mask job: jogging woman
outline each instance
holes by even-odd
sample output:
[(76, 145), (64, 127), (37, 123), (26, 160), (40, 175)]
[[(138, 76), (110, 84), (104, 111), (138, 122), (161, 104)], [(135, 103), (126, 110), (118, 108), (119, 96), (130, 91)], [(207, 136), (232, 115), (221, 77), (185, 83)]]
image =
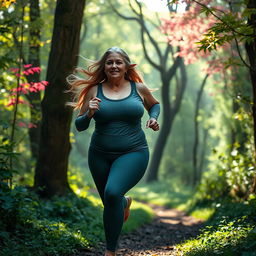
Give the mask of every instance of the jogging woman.
[(117, 47), (112, 47), (106, 51), (99, 61), (95, 62), (86, 69), (78, 69), (86, 75), (87, 79), (80, 79), (76, 77), (70, 83), (73, 89), (80, 88), (77, 94), (77, 101), (75, 109), (81, 109), (75, 121), (76, 127), (78, 131), (83, 131), (87, 129), (92, 118), (95, 120), (95, 129), (91, 139), (88, 157), (89, 168), (104, 206), (103, 218), (106, 241), (106, 247), (105, 256), (111, 256), (115, 255), (122, 226), (124, 221), (128, 219), (130, 213), (131, 197), (125, 195), (132, 187), (136, 185), (143, 176), (147, 168), (149, 157), (149, 151), (145, 135), (141, 127), (141, 120), (145, 108), (150, 116), (145, 126), (155, 131), (159, 131), (159, 125), (157, 121), (160, 110), (159, 102), (153, 97), (150, 91), (143, 83), (142, 79), (135, 68), (135, 64), (131, 64), (130, 59), (125, 51)]

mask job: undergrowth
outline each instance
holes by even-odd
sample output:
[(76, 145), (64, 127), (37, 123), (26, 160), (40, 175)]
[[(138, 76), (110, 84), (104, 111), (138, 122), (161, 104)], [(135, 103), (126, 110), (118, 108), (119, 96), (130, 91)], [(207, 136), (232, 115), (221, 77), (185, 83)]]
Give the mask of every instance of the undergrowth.
[(230, 197), (221, 197), (217, 200), (202, 199), (201, 194), (188, 187), (184, 189), (176, 182), (172, 182), (160, 181), (162, 182), (147, 184), (142, 184), (134, 188), (131, 193), (136, 198), (151, 203), (169, 207), (174, 207), (185, 211), (189, 214), (201, 219), (204, 221), (204, 226), (200, 231), (200, 235), (197, 237), (182, 243), (177, 246), (178, 251), (176, 256), (211, 256), (215, 255), (230, 256), (256, 256), (256, 199), (253, 195), (247, 200), (235, 200)]
[(223, 200), (216, 204), (216, 203), (211, 207), (216, 207), (215, 212), (211, 218), (205, 223), (205, 227), (201, 231), (199, 236), (195, 238), (178, 245), (178, 255), (195, 256), (217, 255), (230, 256), (255, 256), (256, 254), (256, 203), (256, 199), (252, 197), (251, 199), (245, 202), (233, 202), (229, 200)]
[[(21, 256), (38, 255), (74, 255), (78, 252), (97, 246), (104, 241), (104, 237), (102, 219), (102, 206), (98, 199), (91, 196), (85, 198), (72, 194), (61, 197), (54, 197), (50, 200), (40, 199), (37, 195), (23, 187), (17, 187), (12, 190), (14, 198), (18, 200), (15, 204), (15, 214), (13, 208), (12, 201), (6, 200), (2, 206), (10, 214), (4, 215), (5, 219), (1, 213), (0, 228), (0, 255), (17, 255)], [(138, 203), (134, 202), (131, 211), (131, 217), (124, 226), (124, 232), (128, 232), (137, 228), (142, 224), (146, 222), (150, 222), (153, 216), (153, 212), (148, 208)]]
[[(22, 256), (44, 256), (49, 255), (54, 256), (77, 255), (78, 252), (90, 249), (92, 247), (96, 247), (104, 242), (104, 233), (102, 219), (103, 208), (100, 199), (95, 195), (89, 193), (90, 188), (83, 183), (79, 176), (71, 176), (69, 180), (71, 186), (74, 193), (70, 193), (63, 196), (56, 196), (49, 199), (42, 199), (29, 187), (13, 184), (13, 178), (16, 171), (11, 168), (10, 164), (10, 158), (15, 156), (10, 145), (7, 143), (0, 146), (0, 256), (11, 256), (15, 255)], [(131, 216), (124, 226), (124, 232), (128, 232), (137, 228), (143, 224), (152, 220), (153, 216), (153, 211), (148, 207), (134, 201), (131, 208)]]
[[(78, 250), (88, 248), (103, 240), (102, 226), (101, 221), (101, 210), (100, 206), (94, 205), (93, 202), (85, 198), (78, 197), (73, 194), (63, 197), (55, 197), (50, 200), (46, 200), (40, 199), (34, 194), (21, 187), (13, 188), (13, 193), (19, 190), (20, 196), (14, 195), (20, 201), (16, 206), (16, 220), (11, 219), (8, 215), (5, 219), (1, 218), (0, 225), (1, 229), (0, 236), (1, 255), (15, 255), (24, 256), (37, 254), (38, 255), (69, 255), (77, 252)], [(12, 210), (11, 205), (4, 206), (10, 213), (12, 216)]]

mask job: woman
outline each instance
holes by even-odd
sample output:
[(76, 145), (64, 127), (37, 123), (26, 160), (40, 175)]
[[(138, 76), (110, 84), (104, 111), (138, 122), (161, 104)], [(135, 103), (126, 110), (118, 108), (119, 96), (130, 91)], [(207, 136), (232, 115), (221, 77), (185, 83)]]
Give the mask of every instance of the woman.
[(80, 109), (79, 115), (74, 122), (78, 131), (82, 131), (87, 129), (92, 118), (95, 120), (95, 130), (92, 136), (88, 156), (89, 167), (98, 191), (104, 206), (103, 220), (106, 239), (106, 249), (105, 256), (110, 256), (115, 255), (119, 236), (122, 228), (123, 222), (127, 220), (130, 213), (131, 197), (125, 197), (126, 192), (132, 188), (143, 176), (147, 167), (149, 156), (148, 147), (143, 130), (141, 128), (141, 119), (145, 107), (149, 114), (149, 119), (145, 126), (155, 131), (159, 131), (159, 125), (157, 121), (160, 109), (159, 103), (152, 95), (149, 90), (142, 82), (141, 78), (135, 69), (135, 65), (131, 63), (127, 54), (121, 49), (117, 47), (113, 47), (108, 49), (99, 61), (93, 64), (86, 70), (79, 69), (87, 75), (88, 79), (75, 79), (70, 83), (73, 89), (76, 87), (85, 86), (78, 94), (78, 101), (75, 108)]

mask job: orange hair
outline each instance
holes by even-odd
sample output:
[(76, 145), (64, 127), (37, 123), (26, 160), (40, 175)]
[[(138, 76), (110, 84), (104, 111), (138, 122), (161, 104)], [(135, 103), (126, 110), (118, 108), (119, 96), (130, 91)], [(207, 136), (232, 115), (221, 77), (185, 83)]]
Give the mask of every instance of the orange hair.
[(75, 71), (76, 72), (84, 73), (87, 77), (87, 79), (82, 79), (72, 74), (66, 78), (71, 88), (70, 89), (74, 94), (74, 99), (77, 101), (67, 105), (72, 105), (76, 109), (80, 109), (84, 102), (86, 96), (88, 92), (92, 87), (97, 85), (100, 83), (107, 81), (107, 77), (104, 71), (105, 67), (105, 62), (108, 56), (112, 53), (116, 53), (120, 54), (124, 61), (128, 69), (125, 75), (125, 79), (136, 82), (142, 83), (143, 81), (141, 76), (135, 68), (136, 65), (131, 64), (129, 57), (125, 51), (118, 47), (112, 47), (108, 49), (98, 61), (96, 61), (86, 69), (80, 68), (76, 68)]

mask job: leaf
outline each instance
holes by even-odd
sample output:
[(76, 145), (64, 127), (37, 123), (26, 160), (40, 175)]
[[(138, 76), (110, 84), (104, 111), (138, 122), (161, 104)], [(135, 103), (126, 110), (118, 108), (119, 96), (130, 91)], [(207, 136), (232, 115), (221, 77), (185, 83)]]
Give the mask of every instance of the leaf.
[(247, 18), (249, 18), (250, 19), (252, 15), (256, 14), (256, 8), (246, 8), (242, 13), (242, 17)]

